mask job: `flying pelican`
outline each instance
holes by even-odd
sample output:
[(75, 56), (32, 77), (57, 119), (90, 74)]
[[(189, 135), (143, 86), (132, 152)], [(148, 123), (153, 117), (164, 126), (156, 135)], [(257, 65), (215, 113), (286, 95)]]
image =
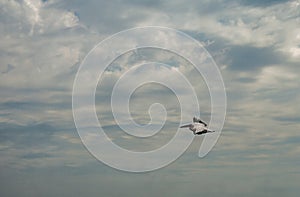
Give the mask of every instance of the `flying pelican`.
[(207, 125), (206, 123), (199, 119), (195, 117), (193, 119), (193, 123), (191, 124), (181, 126), (180, 128), (189, 128), (192, 132), (193, 130), (194, 135), (200, 135), (208, 133), (214, 132), (216, 131), (208, 130)]

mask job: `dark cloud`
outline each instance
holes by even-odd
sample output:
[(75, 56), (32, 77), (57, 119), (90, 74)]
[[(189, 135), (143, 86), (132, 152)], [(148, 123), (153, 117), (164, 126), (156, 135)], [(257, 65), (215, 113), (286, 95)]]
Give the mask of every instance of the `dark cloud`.
[(247, 77), (240, 77), (236, 79), (238, 80), (238, 81), (242, 83), (252, 83), (256, 81), (256, 79), (255, 78)]
[(22, 158), (27, 159), (32, 159), (43, 158), (47, 158), (52, 157), (52, 155), (44, 152), (40, 152), (38, 153), (28, 153), (22, 156)]
[(296, 123), (300, 122), (300, 116), (277, 116), (273, 118), (274, 120), (282, 122), (291, 123)]
[[(20, 102), (8, 101), (6, 102), (0, 103), (0, 109), (11, 109), (9, 110), (16, 109), (28, 109), (28, 105), (32, 105), (32, 102), (31, 104), (27, 102)], [(34, 102), (34, 106), (37, 106), (38, 104)]]
[(52, 137), (55, 132), (59, 131), (59, 129), (51, 126), (52, 125), (41, 123), (40, 124), (24, 125), (24, 126), (5, 123), (1, 123), (0, 126), (0, 140), (3, 144), (3, 142), (8, 142), (8, 141), (13, 143), (15, 147), (22, 148), (27, 147), (27, 148), (36, 146), (47, 145), (51, 144)]
[(12, 109), (23, 110), (30, 110), (32, 111), (37, 110), (41, 111), (42, 110), (53, 109), (51, 110), (58, 109), (62, 109), (71, 108), (71, 102), (66, 102), (58, 103), (60, 102), (55, 103), (51, 102), (47, 102), (29, 101), (8, 101), (6, 102), (0, 103), (0, 109), (7, 109), (14, 110)]
[[(278, 88), (277, 88), (273, 86), (268, 87), (268, 86), (265, 87), (260, 90), (258, 90), (254, 93), (256, 93), (256, 98), (261, 100), (265, 100), (269, 98), (272, 98), (271, 101), (274, 105), (279, 105), (284, 104), (287, 102), (292, 103), (290, 102), (296, 101), (298, 96), (298, 92), (297, 92), (292, 88), (279, 89), (280, 84), (279, 86), (278, 84)], [(284, 81), (281, 83), (283, 84), (286, 82)]]
[[(300, 136), (292, 136), (294, 137), (290, 137), (283, 141), (287, 144), (299, 144), (300, 142)], [(298, 121), (296, 122), (299, 122), (300, 121), (300, 117), (298, 117)]]
[(16, 66), (10, 65), (12, 64), (7, 64), (6, 68), (5, 66), (3, 70), (0, 70), (0, 73), (4, 74), (8, 73), (16, 68), (14, 67)]
[(261, 48), (244, 45), (245, 46), (234, 46), (226, 53), (227, 63), (229, 65), (231, 70), (250, 71), (254, 71), (258, 69), (261, 69), (262, 67), (274, 64), (280, 64), (285, 61), (284, 60), (284, 56), (277, 52), (271, 47), (263, 47)]
[(289, 0), (238, 0), (241, 4), (246, 5), (252, 6), (263, 7), (271, 6), (275, 4), (285, 3), (291, 1)]
[(158, 7), (162, 5), (164, 1), (162, 0), (142, 0), (144, 1), (136, 0), (126, 0), (121, 2), (123, 2), (123, 3), (135, 6), (151, 7)]

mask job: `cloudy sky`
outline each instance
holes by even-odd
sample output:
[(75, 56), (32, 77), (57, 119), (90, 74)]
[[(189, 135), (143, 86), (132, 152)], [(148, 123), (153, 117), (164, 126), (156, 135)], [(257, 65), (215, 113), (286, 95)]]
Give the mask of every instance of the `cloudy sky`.
[[(78, 0), (0, 0), (0, 59), (0, 196), (7, 196), (205, 196), (298, 196), (300, 177), (300, 82), (300, 1), (268, 0), (264, 1), (228, 0), (178, 1), (148, 0), (143, 1), (131, 0), (118, 1)], [(115, 170), (100, 162), (87, 151), (81, 142), (74, 123), (72, 112), (72, 90), (77, 70), (87, 54), (96, 44), (115, 33), (130, 28), (145, 26), (162, 26), (177, 29), (199, 41), (213, 57), (223, 77), (227, 96), (227, 111), (225, 124), (218, 142), (209, 154), (203, 158), (198, 158), (198, 152), (203, 136), (197, 137), (185, 153), (173, 163), (157, 171), (145, 173), (131, 173)], [(110, 107), (110, 97), (113, 86), (120, 76), (133, 65), (143, 63), (147, 60), (154, 60), (170, 65), (170, 71), (179, 71), (190, 79), (198, 97), (202, 118), (209, 123), (211, 111), (209, 91), (202, 77), (193, 73), (193, 66), (185, 60), (167, 51), (148, 49), (142, 49), (123, 54), (110, 65), (97, 87), (96, 100), (97, 114), (105, 132), (114, 142), (130, 150), (147, 151), (160, 147), (170, 140), (176, 132), (180, 119), (180, 106), (173, 91), (157, 84), (143, 85), (135, 91), (130, 102), (131, 115), (137, 123), (142, 124), (149, 122), (148, 108), (154, 103), (160, 103), (165, 106), (167, 113), (166, 124), (160, 133), (148, 139), (132, 137), (121, 131), (113, 118)], [(160, 68), (152, 68), (159, 70), (163, 78), (166, 73)]]

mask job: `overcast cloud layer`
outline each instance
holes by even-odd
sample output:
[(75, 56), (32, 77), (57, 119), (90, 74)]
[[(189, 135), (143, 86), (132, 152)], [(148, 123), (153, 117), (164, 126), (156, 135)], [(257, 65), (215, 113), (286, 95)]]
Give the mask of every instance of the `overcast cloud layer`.
[[(298, 196), (300, 177), (300, 104), (300, 0), (287, 1), (279, 0), (258, 1), (234, 0), (173, 1), (149, 0), (104, 1), (92, 0), (85, 1), (75, 0), (69, 1), (55, 0), (0, 0), (0, 91), (0, 196), (177, 196)], [(218, 142), (212, 151), (203, 160), (197, 157), (199, 147), (203, 137), (198, 137), (184, 155), (172, 164), (160, 170), (144, 174), (133, 174), (117, 171), (97, 161), (82, 145), (73, 121), (72, 110), (72, 89), (77, 69), (88, 52), (98, 43), (107, 37), (122, 30), (140, 26), (166, 26), (185, 32), (203, 44), (213, 57), (222, 73), (227, 93), (227, 113), (225, 125)], [(185, 74), (191, 81), (198, 95), (202, 118), (208, 123), (210, 119), (210, 100), (209, 93), (203, 79), (193, 72), (193, 67), (188, 62), (165, 51), (146, 49), (126, 53), (111, 64), (98, 87), (96, 96), (97, 112), (108, 136), (116, 143), (129, 149), (143, 151), (155, 149), (169, 141), (177, 129), (179, 118), (178, 101), (171, 91), (159, 85), (145, 86), (137, 90), (133, 96), (131, 106), (133, 118), (142, 125), (150, 121), (147, 112), (150, 105), (156, 101), (164, 104), (168, 113), (165, 129), (159, 134), (150, 139), (136, 139), (120, 131), (114, 120), (109, 107), (111, 89), (127, 66), (143, 63), (147, 59), (160, 61)]]

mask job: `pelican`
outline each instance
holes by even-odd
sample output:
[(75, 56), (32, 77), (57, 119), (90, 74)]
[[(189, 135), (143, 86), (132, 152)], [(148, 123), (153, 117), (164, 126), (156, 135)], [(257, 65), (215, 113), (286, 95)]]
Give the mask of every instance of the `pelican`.
[(208, 133), (214, 132), (216, 131), (208, 130), (207, 125), (206, 123), (199, 119), (195, 117), (193, 119), (193, 123), (191, 124), (180, 126), (180, 128), (189, 128), (192, 132), (193, 130), (194, 135), (200, 135)]

